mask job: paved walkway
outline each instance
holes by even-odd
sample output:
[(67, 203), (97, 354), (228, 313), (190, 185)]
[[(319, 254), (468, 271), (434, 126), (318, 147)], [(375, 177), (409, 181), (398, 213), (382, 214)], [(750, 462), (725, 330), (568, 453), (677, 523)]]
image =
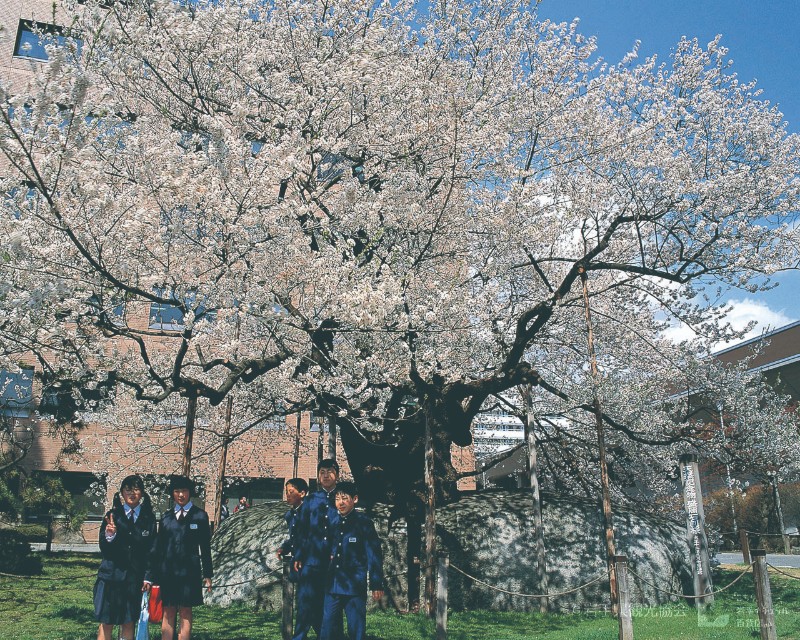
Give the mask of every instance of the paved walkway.
[[(800, 555), (767, 554), (767, 562), (777, 567), (788, 568), (800, 568)], [(89, 553), (99, 553), (99, 545), (95, 544), (64, 544), (52, 543), (52, 551), (67, 551)], [(723, 564), (743, 564), (743, 557), (741, 552), (726, 552), (717, 554), (716, 558)], [(45, 547), (45, 543), (31, 543), (31, 548), (35, 551), (44, 551)]]
[[(767, 562), (777, 567), (788, 568), (800, 568), (800, 555), (766, 554)], [(743, 564), (743, 557), (741, 552), (727, 552), (725, 553), (718, 553), (716, 557), (722, 564)]]
[[(53, 543), (51, 546), (52, 551), (65, 551), (91, 553), (99, 553), (99, 544), (67, 544)], [(32, 550), (37, 551), (44, 551), (46, 547), (46, 543), (31, 543)]]

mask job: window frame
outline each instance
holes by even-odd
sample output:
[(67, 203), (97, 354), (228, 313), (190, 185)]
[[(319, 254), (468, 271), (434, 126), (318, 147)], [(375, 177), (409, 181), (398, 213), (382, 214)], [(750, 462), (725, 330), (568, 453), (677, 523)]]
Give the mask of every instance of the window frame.
[[(26, 418), (30, 416), (34, 408), (33, 385), (35, 371), (33, 367), (21, 366), (19, 372), (13, 372), (7, 369), (0, 369), (0, 416), (19, 418)], [(20, 396), (18, 391), (15, 399), (9, 392), (14, 393), (14, 389), (21, 389), (27, 392)]]
[[(77, 38), (71, 35), (68, 29), (60, 25), (20, 18), (18, 23), (12, 56), (16, 59), (24, 59), (45, 62), (49, 60), (46, 49), (46, 44), (36, 31), (40, 30), (43, 34), (54, 37), (60, 46), (64, 46), (69, 39), (74, 40), (79, 55), (83, 42), (81, 38)], [(36, 38), (35, 45), (26, 37), (22, 40), (25, 33)], [(26, 44), (31, 44), (31, 50), (26, 52), (21, 48)], [(34, 48), (39, 54), (34, 56)]]

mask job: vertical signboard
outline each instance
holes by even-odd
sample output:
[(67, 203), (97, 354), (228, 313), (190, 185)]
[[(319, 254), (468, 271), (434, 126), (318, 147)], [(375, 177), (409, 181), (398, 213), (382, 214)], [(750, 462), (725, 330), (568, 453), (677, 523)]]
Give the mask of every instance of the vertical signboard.
[(713, 603), (712, 586), (709, 557), (708, 541), (705, 531), (704, 513), (700, 480), (696, 455), (688, 454), (680, 457), (681, 480), (687, 520), (687, 540), (689, 545), (692, 567), (695, 597), (706, 594), (706, 597), (697, 600), (698, 604), (707, 605)]

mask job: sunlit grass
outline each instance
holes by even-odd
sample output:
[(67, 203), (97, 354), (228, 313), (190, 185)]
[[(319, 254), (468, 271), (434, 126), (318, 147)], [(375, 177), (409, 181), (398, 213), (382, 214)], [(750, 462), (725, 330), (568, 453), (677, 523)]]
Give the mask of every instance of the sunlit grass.
[[(100, 556), (89, 554), (58, 553), (44, 557), (44, 574), (36, 578), (16, 578), (0, 576), (0, 640), (95, 640), (97, 626), (92, 617), (92, 590)], [(759, 637), (752, 576), (747, 575), (730, 589), (719, 595), (714, 606), (703, 616), (685, 604), (638, 609), (634, 611), (634, 632), (637, 640), (751, 640)], [(449, 613), (449, 640), (616, 640), (618, 635), (617, 621), (604, 612), (567, 614), (534, 614), (474, 611)], [(194, 640), (280, 640), (280, 612), (263, 611), (241, 606), (226, 608), (204, 606), (195, 609)], [(435, 637), (435, 624), (423, 615), (403, 615), (393, 612), (369, 613), (367, 623), (369, 640), (429, 640)], [(800, 581), (771, 572), (772, 590), (779, 638), (800, 640)], [(716, 571), (715, 587), (727, 585), (740, 571), (731, 567)], [(151, 640), (161, 638), (158, 628), (151, 624)], [(788, 574), (800, 577), (800, 570), (785, 570)]]

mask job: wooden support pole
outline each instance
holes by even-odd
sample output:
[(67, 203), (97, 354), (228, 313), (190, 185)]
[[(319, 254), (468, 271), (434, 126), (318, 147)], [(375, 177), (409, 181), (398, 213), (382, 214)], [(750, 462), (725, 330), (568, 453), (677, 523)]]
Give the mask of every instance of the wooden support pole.
[(752, 563), (749, 543), (749, 539), (748, 532), (743, 528), (739, 530), (740, 544), (743, 556), (743, 562), (748, 565)]
[(321, 463), (324, 458), (325, 432), (325, 422), (324, 418), (317, 417), (318, 434), (317, 459), (318, 464)]
[(631, 610), (631, 601), (628, 574), (627, 556), (623, 555), (615, 555), (614, 560), (616, 571), (617, 583), (619, 602), (618, 614), (619, 628), (619, 640), (634, 640)]
[(293, 477), (297, 477), (299, 472), (300, 445), (301, 431), (302, 413), (298, 411), (296, 415), (296, 424), (294, 444), (293, 463)]
[(293, 636), (293, 615), (294, 593), (294, 584), (290, 579), (291, 566), (293, 562), (292, 556), (283, 557), (282, 594), (282, 615), (281, 628), (282, 640), (291, 640)]
[(440, 553), (438, 560), (437, 583), (436, 635), (436, 640), (447, 640), (447, 618), (448, 596), (448, 581), (449, 557), (447, 553)]
[(761, 640), (777, 640), (777, 635), (768, 571), (766, 561), (766, 551), (762, 549), (752, 549), (752, 555), (754, 562), (753, 568), (754, 572), (754, 579), (756, 590), (756, 596), (760, 626), (760, 636)]
[(198, 398), (195, 394), (188, 397), (187, 406), (187, 414), (185, 428), (183, 445), (182, 474), (185, 477), (190, 478), (192, 456), (193, 440), (196, 418)]
[(337, 438), (337, 430), (336, 417), (331, 415), (328, 419), (329, 428), (328, 439), (328, 458), (336, 460)]
[(53, 534), (53, 516), (49, 514), (47, 522), (47, 532), (45, 552), (48, 554), (50, 554), (52, 550)]
[[(234, 399), (232, 395), (228, 395), (226, 402), (226, 406), (224, 422), (224, 432), (222, 440), (220, 459), (215, 490), (214, 507), (214, 528), (219, 527), (222, 519), (222, 510), (224, 495), (224, 486), (226, 473), (228, 450), (232, 421), (232, 415)], [(235, 340), (239, 341), (240, 333), (240, 318), (237, 313), (235, 331)]]
[(774, 504), (779, 526), (783, 542), (784, 550), (784, 554), (789, 555), (791, 554), (789, 535), (786, 535), (786, 530), (778, 484), (776, 471), (770, 474)]
[(602, 506), (605, 542), (607, 554), (607, 564), (609, 572), (609, 584), (611, 611), (615, 616), (618, 612), (618, 590), (615, 570), (614, 557), (616, 555), (610, 487), (610, 478), (607, 465), (607, 460), (602, 409), (597, 390), (599, 375), (594, 340), (594, 336), (588, 289), (588, 278), (585, 268), (580, 268), (580, 275), (583, 287), (583, 293), (590, 365), (594, 387), (593, 412), (595, 416), (598, 444), (598, 450), (602, 496)]
[(549, 589), (546, 562), (546, 553), (545, 549), (539, 483), (539, 475), (536, 438), (534, 428), (535, 423), (532, 400), (532, 389), (530, 384), (524, 386), (523, 393), (525, 399), (526, 417), (524, 429), (528, 452), (528, 479), (532, 497), (536, 546), (536, 557), (537, 589), (542, 595), (539, 599), (539, 607), (540, 613), (548, 613), (548, 598), (547, 594)]
[(424, 569), (425, 583), (425, 591), (424, 596), (426, 614), (430, 617), (435, 616), (435, 603), (434, 564), (436, 557), (436, 527), (435, 504), (435, 456), (429, 416), (425, 415), (425, 454), (424, 461), (425, 483), (427, 492), (425, 507), (425, 565)]
[(221, 449), (220, 459), (215, 490), (214, 509), (214, 526), (219, 528), (222, 518), (222, 503), (224, 496), (224, 485), (225, 479), (232, 418), (233, 399), (231, 395), (227, 399), (225, 416), (224, 431)]

